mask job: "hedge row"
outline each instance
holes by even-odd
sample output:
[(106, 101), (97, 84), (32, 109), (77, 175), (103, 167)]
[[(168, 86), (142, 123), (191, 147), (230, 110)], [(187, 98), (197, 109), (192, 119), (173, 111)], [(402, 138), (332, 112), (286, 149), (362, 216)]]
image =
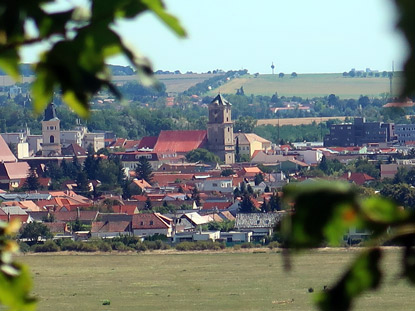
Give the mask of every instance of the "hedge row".
[[(86, 241), (60, 240), (55, 241), (49, 240), (42, 244), (37, 244), (30, 246), (25, 243), (20, 243), (20, 248), (22, 252), (50, 252), (65, 251), (88, 252), (95, 252), (99, 251), (104, 252), (118, 251), (119, 252), (136, 251), (140, 252), (150, 250), (163, 250), (171, 248), (170, 245), (160, 240), (150, 241), (144, 241), (142, 242), (133, 237), (122, 237), (109, 240), (103, 239), (94, 239)], [(227, 247), (225, 243), (209, 241), (197, 241), (195, 242), (181, 242), (174, 246), (176, 250), (181, 251), (221, 250)], [(243, 243), (241, 244), (234, 245), (234, 249), (249, 248), (257, 247), (260, 246), (252, 243)], [(280, 247), (279, 242), (271, 242), (266, 246), (271, 249)]]

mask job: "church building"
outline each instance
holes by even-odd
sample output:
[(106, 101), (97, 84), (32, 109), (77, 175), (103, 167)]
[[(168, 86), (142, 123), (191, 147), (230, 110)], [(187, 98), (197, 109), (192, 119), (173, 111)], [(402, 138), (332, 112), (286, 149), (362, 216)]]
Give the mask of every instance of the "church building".
[(231, 164), (235, 163), (235, 150), (233, 130), (233, 123), (231, 117), (231, 103), (225, 99), (221, 94), (218, 94), (209, 105), (208, 109), (209, 111), (209, 118), (207, 128), (208, 150), (215, 154), (226, 164)]

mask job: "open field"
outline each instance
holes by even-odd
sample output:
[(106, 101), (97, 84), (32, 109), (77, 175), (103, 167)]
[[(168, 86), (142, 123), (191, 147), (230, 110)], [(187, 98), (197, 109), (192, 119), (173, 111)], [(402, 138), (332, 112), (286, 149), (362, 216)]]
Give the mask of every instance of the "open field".
[[(182, 74), (178, 75), (172, 74), (164, 74), (160, 75), (155, 75), (156, 79), (165, 84), (167, 92), (182, 92), (199, 83), (216, 75), (214, 74)], [(137, 81), (137, 76), (133, 75), (128, 76), (114, 76), (113, 81), (118, 84), (121, 84), (132, 81)], [(0, 76), (0, 86), (7, 86), (14, 85), (15, 81), (11, 77), (7, 76)], [(29, 83), (33, 82), (34, 78), (33, 76), (27, 77), (21, 76), (20, 81), (22, 83)]]
[[(213, 90), (208, 94), (213, 96), (219, 91), (223, 93), (235, 94), (236, 90), (242, 86), (246, 95), (266, 95), (270, 96), (277, 92), (279, 96), (297, 96), (307, 98), (326, 96), (333, 94), (342, 98), (358, 98), (362, 95), (366, 95), (370, 97), (378, 97), (382, 93), (389, 93), (389, 79), (379, 77), (355, 78), (343, 77), (341, 73), (336, 74), (299, 74), (297, 78), (292, 78), (287, 73), (284, 78), (279, 78), (278, 74), (274, 75), (260, 75), (256, 78), (250, 75), (234, 79), (223, 85), (218, 89)], [(398, 72), (393, 81), (393, 93), (397, 94), (402, 84), (402, 80)]]
[[(179, 75), (173, 74), (158, 74), (160, 75), (155, 75), (156, 79), (161, 82), (165, 84), (167, 92), (182, 92), (199, 83), (216, 75), (214, 74), (177, 74)], [(137, 80), (137, 76), (114, 76), (113, 79), (116, 83), (123, 83), (131, 81)]]
[(264, 125), (271, 125), (276, 126), (279, 124), (280, 126), (289, 125), (306, 125), (315, 122), (318, 124), (322, 122), (325, 122), (329, 120), (333, 120), (337, 119), (338, 120), (344, 121), (346, 117), (342, 116), (338, 116), (340, 117), (318, 117), (296, 118), (291, 118), (269, 119), (259, 119), (257, 122), (257, 126)]
[[(313, 294), (308, 293), (308, 288), (313, 287), (316, 291), (321, 289), (342, 272), (341, 268), (357, 254), (354, 250), (336, 249), (327, 249), (316, 251), (309, 251), (294, 257), (292, 272), (284, 272), (281, 252), (270, 251), (263, 253), (244, 252), (175, 253), (170, 252), (138, 254), (71, 254), (22, 255), (17, 259), (30, 266), (34, 278), (35, 286), (34, 293), (40, 300), (38, 311), (57, 310), (61, 311), (74, 310), (302, 310), (315, 310), (311, 302)], [(405, 281), (397, 279), (398, 249), (388, 251), (384, 263), (387, 273), (383, 289), (379, 292), (370, 292), (360, 298), (355, 310), (373, 311), (392, 310), (412, 310), (415, 302), (414, 290)], [(102, 301), (108, 299), (112, 303), (107, 306), (102, 305)]]

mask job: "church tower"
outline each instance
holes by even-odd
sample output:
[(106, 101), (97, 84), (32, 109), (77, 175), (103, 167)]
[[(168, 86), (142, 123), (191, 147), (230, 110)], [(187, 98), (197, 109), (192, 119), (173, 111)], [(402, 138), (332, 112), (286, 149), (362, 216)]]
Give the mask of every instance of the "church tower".
[(61, 154), (60, 133), (60, 121), (56, 115), (56, 111), (55, 107), (53, 103), (50, 103), (45, 111), (44, 118), (42, 122), (42, 136), (43, 140), (42, 147), (42, 156), (59, 155)]
[(218, 94), (209, 105), (209, 120), (207, 126), (208, 149), (215, 154), (226, 164), (231, 164), (235, 163), (235, 157), (234, 150), (235, 152), (233, 129), (233, 123), (231, 119), (231, 104), (219, 94)]

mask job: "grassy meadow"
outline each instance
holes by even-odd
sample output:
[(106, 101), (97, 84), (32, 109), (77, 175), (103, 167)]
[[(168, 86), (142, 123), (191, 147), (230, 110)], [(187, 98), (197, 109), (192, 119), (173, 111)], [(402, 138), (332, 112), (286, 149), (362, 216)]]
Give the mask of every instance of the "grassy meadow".
[[(40, 301), (38, 307), (39, 311), (57, 310), (61, 311), (74, 310), (302, 310), (316, 310), (312, 303), (313, 294), (307, 293), (310, 286), (316, 291), (327, 285), (342, 273), (342, 269), (356, 254), (355, 250), (335, 249), (309, 251), (293, 257), (293, 268), (291, 272), (284, 271), (282, 254), (276, 251), (258, 252), (210, 252), (182, 253), (172, 252), (136, 254), (39, 254), (21, 255), (18, 260), (30, 266), (35, 284), (33, 292)], [(398, 249), (387, 251), (384, 263), (387, 273), (383, 289), (378, 292), (369, 292), (359, 299), (355, 310), (373, 311), (392, 310), (412, 310), (415, 302), (414, 288), (410, 287), (405, 280), (398, 280)], [(103, 305), (103, 300), (109, 300), (111, 305)]]
[[(248, 75), (243, 77), (234, 79), (223, 85), (218, 89), (212, 90), (208, 95), (213, 95), (219, 92), (233, 94), (242, 86), (246, 95), (254, 94), (255, 95), (266, 95), (270, 96), (277, 92), (279, 96), (297, 96), (307, 98), (326, 96), (333, 94), (342, 98), (358, 98), (362, 95), (366, 95), (370, 97), (378, 97), (383, 93), (389, 93), (390, 87), (388, 78), (377, 77), (356, 78), (343, 77), (341, 73), (335, 73), (331, 74), (300, 74), (295, 78), (291, 78), (290, 74), (286, 74), (284, 78), (279, 78), (277, 74), (260, 75), (256, 78), (252, 75)], [(393, 83), (393, 93), (398, 94), (402, 81), (400, 74), (396, 73)]]

